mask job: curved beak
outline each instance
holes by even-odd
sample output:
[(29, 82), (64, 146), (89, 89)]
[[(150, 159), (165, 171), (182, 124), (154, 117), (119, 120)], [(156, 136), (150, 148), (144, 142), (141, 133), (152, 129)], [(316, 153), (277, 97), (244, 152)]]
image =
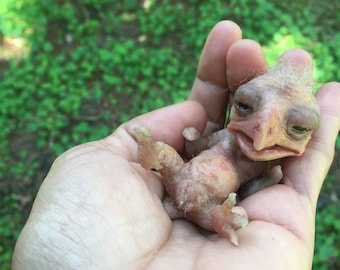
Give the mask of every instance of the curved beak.
[(228, 127), (235, 135), (242, 152), (250, 159), (259, 161), (272, 160), (289, 156), (297, 156), (302, 154), (305, 148), (307, 142), (299, 142), (293, 141), (288, 138), (282, 123), (280, 121), (281, 118), (276, 111), (272, 110), (259, 112), (254, 118), (241, 121), (234, 119), (229, 123)]

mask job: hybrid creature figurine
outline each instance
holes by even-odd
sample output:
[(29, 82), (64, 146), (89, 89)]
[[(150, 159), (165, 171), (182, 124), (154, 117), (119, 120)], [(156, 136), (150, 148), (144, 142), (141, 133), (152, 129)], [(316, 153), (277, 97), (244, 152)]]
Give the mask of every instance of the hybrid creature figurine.
[(157, 171), (161, 174), (166, 193), (163, 204), (171, 218), (185, 218), (207, 230), (215, 232), (224, 237), (228, 238), (234, 245), (238, 245), (237, 229), (244, 227), (248, 224), (248, 217), (244, 208), (236, 205), (236, 192), (238, 198), (242, 199), (258, 191), (271, 185), (278, 184), (283, 177), (280, 165), (281, 158), (292, 156), (299, 156), (303, 153), (314, 129), (319, 125), (319, 108), (313, 93), (313, 83), (312, 68), (295, 68), (287, 62), (279, 61), (276, 66), (239, 87), (233, 94), (229, 120), (225, 128), (207, 136), (202, 136), (194, 127), (185, 128), (182, 135), (186, 138), (185, 153), (178, 154), (175, 149), (163, 142), (155, 142), (149, 130), (144, 127), (135, 127), (135, 137), (138, 144), (138, 155), (141, 165), (146, 169), (152, 169)]

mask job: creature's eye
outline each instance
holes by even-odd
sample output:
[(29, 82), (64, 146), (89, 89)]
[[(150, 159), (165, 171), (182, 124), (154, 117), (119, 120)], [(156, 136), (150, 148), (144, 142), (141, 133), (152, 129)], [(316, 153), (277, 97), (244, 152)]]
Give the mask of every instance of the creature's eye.
[(237, 110), (238, 110), (245, 113), (251, 112), (253, 110), (251, 106), (245, 103), (240, 102), (236, 102), (235, 107), (236, 105)]
[(315, 129), (319, 122), (319, 115), (318, 111), (316, 111), (306, 106), (297, 106), (293, 109), (290, 109), (286, 115), (287, 127), (287, 132), (290, 137), (297, 141), (303, 140), (309, 138), (313, 130)]
[(308, 129), (301, 126), (292, 126), (291, 129), (291, 131), (298, 134), (302, 134), (308, 131)]
[(308, 128), (301, 125), (301, 123), (297, 124), (293, 124), (289, 126), (287, 131), (291, 138), (292, 138), (299, 141), (305, 139), (310, 136), (310, 135), (313, 130), (313, 128)]
[(245, 117), (255, 112), (261, 98), (257, 95), (257, 91), (253, 85), (248, 83), (248, 84), (242, 86), (235, 92), (234, 101), (234, 105), (235, 111), (239, 116), (244, 117)]

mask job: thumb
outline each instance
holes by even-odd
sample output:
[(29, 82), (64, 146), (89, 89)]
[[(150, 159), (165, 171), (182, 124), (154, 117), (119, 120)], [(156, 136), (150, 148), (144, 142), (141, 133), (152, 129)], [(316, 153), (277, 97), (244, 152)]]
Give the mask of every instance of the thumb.
[(340, 127), (340, 83), (327, 83), (319, 89), (316, 96), (320, 109), (320, 122), (319, 127), (315, 130), (303, 156), (291, 158), (287, 159), (283, 167), (284, 173), (288, 182), (287, 184), (293, 186), (295, 190), (296, 190), (309, 198), (313, 206), (316, 206), (318, 196), (325, 178), (327, 174), (334, 157), (334, 146)]

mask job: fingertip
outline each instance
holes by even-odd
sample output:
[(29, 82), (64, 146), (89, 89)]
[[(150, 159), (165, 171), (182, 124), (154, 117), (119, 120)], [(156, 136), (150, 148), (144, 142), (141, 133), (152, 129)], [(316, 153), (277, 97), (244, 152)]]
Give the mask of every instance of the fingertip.
[(310, 54), (306, 51), (302, 49), (290, 49), (282, 54), (279, 58), (278, 63), (288, 63), (292, 66), (297, 69), (301, 69), (305, 70), (307, 68), (313, 69), (313, 60)]
[(216, 23), (212, 30), (212, 31), (216, 31), (220, 30), (225, 31), (227, 29), (229, 29), (240, 38), (241, 38), (242, 34), (242, 31), (239, 25), (234, 22), (230, 20), (223, 20), (217, 23)]
[(225, 20), (217, 23), (212, 29), (209, 34), (204, 46), (200, 59), (198, 66), (197, 76), (200, 80), (212, 82), (217, 85), (224, 86), (227, 84), (225, 70), (226, 67), (225, 58), (228, 51), (230, 47), (235, 41), (240, 40), (242, 36), (242, 32), (239, 26), (234, 22)]
[(265, 56), (260, 44), (253, 40), (248, 39), (244, 39), (234, 43), (229, 49), (227, 56), (227, 74), (229, 89), (233, 92), (239, 87), (240, 83), (248, 81), (258, 74), (263, 72), (268, 69), (268, 64), (266, 60)]

